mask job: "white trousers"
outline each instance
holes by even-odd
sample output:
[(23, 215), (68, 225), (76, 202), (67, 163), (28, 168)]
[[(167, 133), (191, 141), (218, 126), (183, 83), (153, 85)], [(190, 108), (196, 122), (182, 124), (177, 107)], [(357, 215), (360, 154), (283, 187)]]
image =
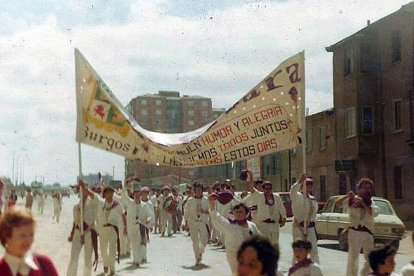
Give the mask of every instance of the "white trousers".
[(193, 221), (189, 220), (188, 223), (190, 229), (189, 231), (191, 239), (192, 239), (193, 247), (194, 254), (196, 259), (202, 254), (203, 254), (206, 246), (208, 242), (208, 231), (207, 227), (208, 227), (206, 223), (201, 221)]
[(167, 230), (167, 234), (170, 235), (172, 234), (172, 215), (170, 212), (166, 211), (164, 210), (165, 209), (161, 210), (161, 223), (160, 232), (163, 234), (165, 234), (165, 230)]
[(59, 205), (58, 207), (54, 207), (54, 218), (55, 218), (58, 223), (59, 221), (61, 212), (61, 208)]
[[(317, 239), (315, 229), (314, 227), (307, 229), (307, 240), (311, 242), (312, 244), (312, 249), (310, 255), (311, 259), (316, 263), (320, 264), (319, 258), (318, 251)], [(298, 225), (294, 223), (292, 225), (293, 238), (293, 242), (299, 239), (304, 240), (305, 238), (303, 231), (303, 228)], [(294, 256), (292, 262), (294, 265), (295, 261)]]
[(352, 229), (349, 229), (348, 236), (348, 251), (347, 272), (347, 276), (358, 276), (358, 261), (361, 248), (363, 249), (364, 258), (365, 260), (363, 268), (361, 271), (360, 275), (367, 275), (370, 271), (369, 260), (368, 256), (370, 251), (374, 249), (374, 240), (372, 235), (367, 232), (361, 231), (356, 231)]
[[(122, 222), (118, 227), (119, 227), (119, 231), (120, 245), (120, 254), (123, 255), (128, 254), (126, 253), (130, 252), (130, 245), (128, 242), (128, 236), (126, 235), (124, 235), (124, 226)], [(129, 232), (129, 228), (128, 226), (128, 230)]]
[(232, 275), (236, 275), (237, 271), (238, 264), (237, 255), (237, 251), (231, 251), (227, 250), (227, 260), (231, 270), (232, 274)]
[(132, 224), (128, 225), (128, 236), (130, 240), (131, 244), (132, 252), (133, 262), (139, 263), (141, 264), (145, 254), (145, 245), (141, 245), (141, 235), (139, 231), (139, 225), (137, 224)]
[(109, 270), (114, 272), (115, 270), (116, 255), (117, 249), (117, 235), (115, 229), (111, 226), (109, 227), (102, 227), (100, 233), (99, 232), (100, 252), (101, 254), (104, 267), (109, 267)]
[(273, 223), (257, 222), (256, 225), (258, 228), (258, 229), (262, 234), (265, 237), (269, 240), (270, 240), (272, 244), (279, 244), (279, 223), (277, 222)]
[[(66, 276), (77, 276), (78, 264), (80, 253), (82, 248), (80, 230), (75, 230), (72, 241), (70, 260), (67, 271)], [(85, 243), (84, 244), (84, 265), (83, 276), (88, 276), (92, 275), (92, 257), (93, 247), (91, 237), (91, 232), (87, 230), (84, 234)]]

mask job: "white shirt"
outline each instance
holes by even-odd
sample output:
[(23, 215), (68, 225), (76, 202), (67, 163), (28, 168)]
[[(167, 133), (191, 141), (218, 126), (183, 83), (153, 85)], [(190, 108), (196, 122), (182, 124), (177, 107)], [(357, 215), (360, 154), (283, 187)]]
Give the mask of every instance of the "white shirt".
[(273, 220), (278, 224), (280, 218), (286, 218), (286, 211), (281, 198), (277, 193), (273, 193), (273, 197), (274, 203), (273, 205), (267, 205), (265, 198), (264, 193), (259, 191), (255, 191), (255, 192), (245, 198), (244, 202), (249, 208), (253, 206), (257, 206), (257, 211), (253, 212), (252, 213), (253, 222), (257, 223), (269, 219)]
[(193, 222), (197, 221), (208, 222), (208, 199), (204, 196), (202, 196), (202, 197), (198, 199), (194, 197), (190, 197), (187, 201), (184, 208), (184, 219), (188, 222)]
[(316, 216), (318, 209), (318, 203), (315, 198), (309, 198), (304, 194), (300, 192), (301, 183), (297, 182), (291, 186), (290, 194), (291, 192), (292, 208), (292, 212), (295, 218), (299, 223), (305, 221), (305, 220), (310, 221), (316, 221)]
[(374, 217), (378, 215), (378, 209), (373, 200), (371, 206), (372, 214), (367, 213), (364, 208), (357, 208), (350, 206), (349, 205), (349, 199), (346, 199), (343, 203), (344, 210), (346, 210), (349, 214), (349, 219), (350, 223), (349, 225), (353, 227), (358, 227), (359, 225), (367, 227), (369, 230), (373, 231), (375, 222)]
[[(117, 206), (114, 206), (115, 200), (115, 198), (110, 205), (105, 199), (99, 198), (100, 205), (98, 214), (99, 218), (98, 220), (101, 227), (107, 224), (112, 224), (110, 225), (118, 226), (118, 223), (123, 214), (123, 210), (120, 202), (119, 201)], [(129, 208), (128, 211), (129, 213)]]
[(248, 227), (243, 227), (237, 224), (231, 224), (228, 219), (219, 214), (215, 211), (209, 211), (210, 215), (213, 226), (219, 231), (224, 232), (225, 238), (225, 247), (227, 251), (237, 252), (243, 242), (253, 236), (257, 235), (261, 235), (260, 231), (258, 230), (256, 226), (253, 222), (247, 221)]
[(26, 255), (21, 258), (10, 254), (6, 253), (4, 258), (9, 267), (11, 271), (13, 276), (16, 276), (18, 272), (23, 275), (27, 275), (29, 274), (31, 269), (35, 270), (39, 270), (38, 266), (36, 264), (33, 259), (33, 255), (29, 254)]
[(123, 188), (121, 195), (122, 200), (127, 206), (127, 221), (128, 225), (135, 225), (138, 223), (140, 223), (148, 227), (151, 219), (148, 208), (146, 203), (142, 201), (139, 202), (141, 203), (137, 203), (132, 199), (128, 196), (125, 188)]
[[(84, 221), (89, 227), (94, 228), (95, 224), (96, 219), (97, 220), (99, 204), (98, 195), (94, 195), (94, 198), (92, 199), (88, 196), (85, 202), (84, 210), (83, 213)], [(77, 225), (81, 225), (80, 220), (80, 202), (73, 207), (73, 219), (75, 224)]]
[(311, 263), (309, 266), (305, 267), (303, 267), (295, 271), (294, 273), (290, 274), (290, 276), (323, 276), (323, 274), (318, 264), (316, 263)]
[(402, 269), (400, 273), (400, 276), (414, 276), (414, 264), (412, 263), (408, 263), (410, 264), (406, 264)]

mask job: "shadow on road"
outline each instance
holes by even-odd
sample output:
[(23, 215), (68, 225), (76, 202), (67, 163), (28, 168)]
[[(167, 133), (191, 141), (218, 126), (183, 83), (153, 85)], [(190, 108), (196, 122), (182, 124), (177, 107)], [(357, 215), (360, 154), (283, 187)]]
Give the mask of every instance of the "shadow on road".
[(318, 247), (322, 247), (323, 248), (335, 250), (343, 252), (343, 251), (339, 249), (339, 245), (337, 244), (322, 244), (318, 243)]
[(203, 264), (199, 264), (201, 265), (196, 266), (198, 265), (188, 266), (182, 266), (182, 268), (191, 270), (196, 271), (202, 270), (204, 269), (208, 269), (210, 266)]

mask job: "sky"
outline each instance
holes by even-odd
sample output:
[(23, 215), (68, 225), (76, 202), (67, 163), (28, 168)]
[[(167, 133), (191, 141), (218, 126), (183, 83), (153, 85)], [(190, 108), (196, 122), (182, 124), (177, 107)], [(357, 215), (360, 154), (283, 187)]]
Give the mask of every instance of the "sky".
[[(368, 19), (372, 23), (396, 10), (411, 1), (345, 0), (326, 1), (316, 0), (245, 1), (223, 0), (219, 1), (129, 0), (69, 0), (65, 1), (47, 0), (26, 0), (14, 1), (0, 0), (0, 126), (0, 176), (18, 179), (29, 183), (35, 180), (44, 180), (46, 184), (58, 182), (64, 185), (74, 184), (79, 173), (78, 146), (75, 140), (76, 124), (74, 48), (78, 48), (123, 104), (127, 105), (132, 98), (145, 94), (156, 94), (160, 90), (174, 90), (186, 95), (198, 95), (212, 98), (213, 106), (227, 109), (284, 60), (301, 51), (305, 50), (306, 102), (310, 114), (333, 107), (332, 86), (332, 53), (326, 52), (325, 48), (353, 34), (366, 26)], [(82, 144), (82, 174), (96, 173), (114, 174), (116, 179), (123, 179), (125, 158)]]

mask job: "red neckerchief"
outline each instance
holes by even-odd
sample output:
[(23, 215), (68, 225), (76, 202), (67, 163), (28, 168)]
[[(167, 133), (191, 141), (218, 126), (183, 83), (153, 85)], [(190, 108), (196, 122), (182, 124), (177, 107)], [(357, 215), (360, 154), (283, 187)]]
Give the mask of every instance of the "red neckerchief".
[(314, 262), (310, 259), (305, 259), (304, 261), (296, 263), (291, 267), (290, 266), (288, 275), (290, 275), (292, 274), (301, 268), (308, 267), (309, 265), (313, 263)]
[(239, 220), (235, 219), (228, 218), (228, 220), (230, 223), (231, 224), (237, 224), (241, 226), (245, 225), (247, 222), (247, 218)]
[(263, 194), (265, 198), (265, 204), (270, 206), (274, 205), (275, 202), (273, 193), (271, 194), (272, 200), (272, 201), (269, 200), (265, 194)]

